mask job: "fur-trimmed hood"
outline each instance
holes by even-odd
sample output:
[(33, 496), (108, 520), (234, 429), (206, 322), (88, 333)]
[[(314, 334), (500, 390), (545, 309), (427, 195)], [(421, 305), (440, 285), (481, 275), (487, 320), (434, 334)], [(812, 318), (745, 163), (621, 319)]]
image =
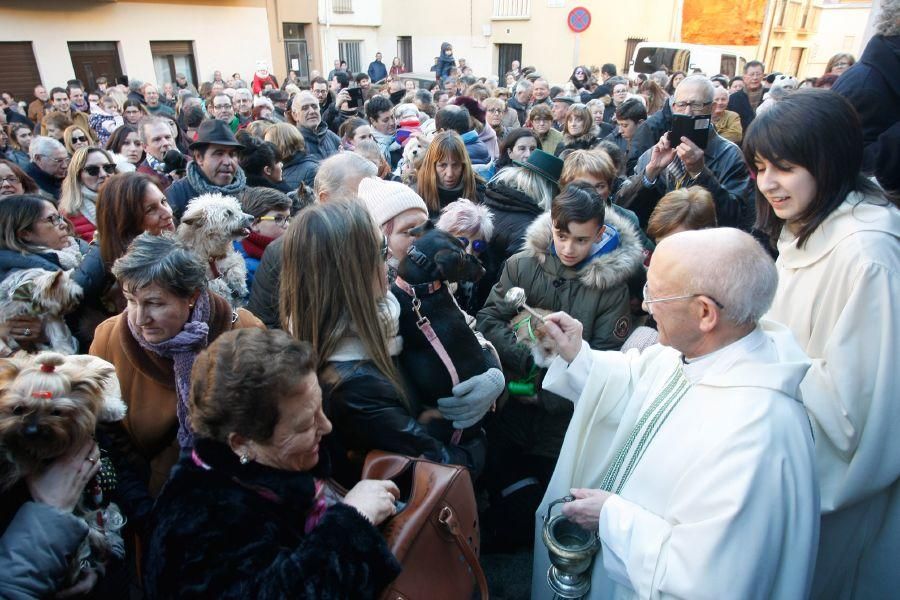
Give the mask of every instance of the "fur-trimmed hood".
[[(619, 245), (615, 250), (595, 257), (577, 271), (577, 276), (583, 285), (600, 290), (604, 290), (624, 283), (641, 265), (643, 261), (642, 245), (634, 225), (608, 208), (605, 215), (605, 224), (613, 227), (619, 234)], [(566, 269), (551, 251), (552, 239), (552, 223), (550, 213), (546, 212), (533, 221), (526, 231), (523, 254), (535, 257), (544, 269), (549, 267), (548, 256), (558, 268)]]

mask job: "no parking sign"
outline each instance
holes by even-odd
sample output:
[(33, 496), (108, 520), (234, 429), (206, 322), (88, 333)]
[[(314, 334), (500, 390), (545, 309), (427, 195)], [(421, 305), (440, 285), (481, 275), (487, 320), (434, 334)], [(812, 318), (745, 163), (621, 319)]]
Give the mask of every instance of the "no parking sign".
[(576, 33), (581, 33), (588, 29), (591, 23), (591, 15), (588, 9), (584, 7), (576, 7), (569, 12), (567, 20), (568, 25), (571, 30)]

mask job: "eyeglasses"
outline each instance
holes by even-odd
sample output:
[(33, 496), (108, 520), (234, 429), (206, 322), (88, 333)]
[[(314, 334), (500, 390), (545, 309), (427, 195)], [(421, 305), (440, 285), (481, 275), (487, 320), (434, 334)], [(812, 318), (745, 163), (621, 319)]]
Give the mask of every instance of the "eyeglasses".
[(504, 111), (500, 108), (490, 108), (486, 110), (487, 113), (502, 114)]
[(643, 302), (647, 307), (648, 314), (653, 315), (652, 304), (657, 303), (688, 299), (703, 296), (708, 298), (720, 309), (724, 309), (724, 307), (721, 303), (711, 296), (707, 294), (699, 293), (682, 295), (663, 298), (658, 298), (654, 299), (649, 297), (648, 292), (648, 283), (645, 283), (642, 293), (643, 298)]
[(101, 165), (95, 165), (85, 166), (82, 171), (92, 177), (97, 177), (102, 169), (106, 174), (110, 175), (115, 174), (116, 170), (116, 165), (112, 163), (108, 163)]
[(57, 213), (41, 219), (40, 218), (39, 222), (46, 222), (52, 226), (56, 226), (65, 225), (65, 219)]
[(277, 225), (283, 228), (287, 228), (289, 226), (291, 218), (290, 216), (281, 215), (273, 216), (266, 215), (258, 218), (258, 221), (272, 221)]
[(469, 240), (469, 239), (465, 237), (459, 236), (457, 239), (462, 243), (464, 247), (468, 248), (471, 242), (473, 251), (479, 254), (487, 249), (487, 243), (482, 239)]
[(215, 110), (219, 110), (230, 109), (232, 108), (232, 104), (228, 103), (230, 104), (215, 104), (214, 107)]
[(70, 157), (66, 156), (62, 158), (51, 157), (44, 155), (35, 155), (37, 156), (41, 156), (46, 159), (52, 161), (57, 165), (70, 162)]
[(681, 101), (677, 102), (673, 102), (672, 106), (680, 109), (684, 109), (689, 107), (693, 110), (701, 110), (712, 105), (713, 101), (707, 102), (690, 102)]
[(88, 140), (88, 138), (84, 136), (72, 136), (71, 141), (75, 144), (85, 142), (89, 141)]
[(851, 65), (851, 63), (844, 61), (836, 63), (832, 66), (837, 67), (850, 67)]
[(6, 184), (10, 184), (14, 185), (20, 183), (20, 179), (14, 175), (4, 177), (0, 178), (0, 185)]

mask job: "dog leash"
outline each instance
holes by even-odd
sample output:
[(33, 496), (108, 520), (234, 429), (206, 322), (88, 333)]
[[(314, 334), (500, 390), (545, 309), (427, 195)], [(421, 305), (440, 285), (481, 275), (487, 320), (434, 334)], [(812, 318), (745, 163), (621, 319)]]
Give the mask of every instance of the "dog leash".
[[(443, 344), (432, 327), (430, 321), (421, 311), (421, 300), (417, 297), (414, 287), (399, 276), (395, 280), (395, 284), (405, 293), (412, 298), (412, 306), (417, 318), (416, 325), (431, 345), (450, 375), (454, 387), (460, 382), (458, 373), (455, 366)], [(427, 291), (429, 295), (439, 290), (443, 286), (440, 280), (428, 283)], [(457, 445), (461, 439), (462, 429), (455, 429), (451, 438), (451, 445)]]

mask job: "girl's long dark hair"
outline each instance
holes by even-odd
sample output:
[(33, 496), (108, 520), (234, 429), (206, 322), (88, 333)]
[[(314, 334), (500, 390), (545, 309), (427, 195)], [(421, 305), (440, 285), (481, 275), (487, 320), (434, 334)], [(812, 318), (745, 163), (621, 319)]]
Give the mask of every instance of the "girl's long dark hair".
[[(790, 92), (767, 111), (755, 118), (744, 136), (743, 153), (754, 179), (758, 174), (757, 161), (763, 158), (777, 166), (796, 165), (806, 169), (813, 176), (816, 186), (814, 198), (805, 211), (798, 215), (797, 243), (800, 248), (828, 216), (843, 203), (851, 192), (884, 198), (884, 192), (861, 173), (863, 158), (863, 141), (861, 124), (856, 111), (845, 98), (830, 90), (806, 88)], [(767, 234), (774, 248), (785, 222), (777, 216), (757, 186), (756, 198), (757, 217), (756, 228)]]

